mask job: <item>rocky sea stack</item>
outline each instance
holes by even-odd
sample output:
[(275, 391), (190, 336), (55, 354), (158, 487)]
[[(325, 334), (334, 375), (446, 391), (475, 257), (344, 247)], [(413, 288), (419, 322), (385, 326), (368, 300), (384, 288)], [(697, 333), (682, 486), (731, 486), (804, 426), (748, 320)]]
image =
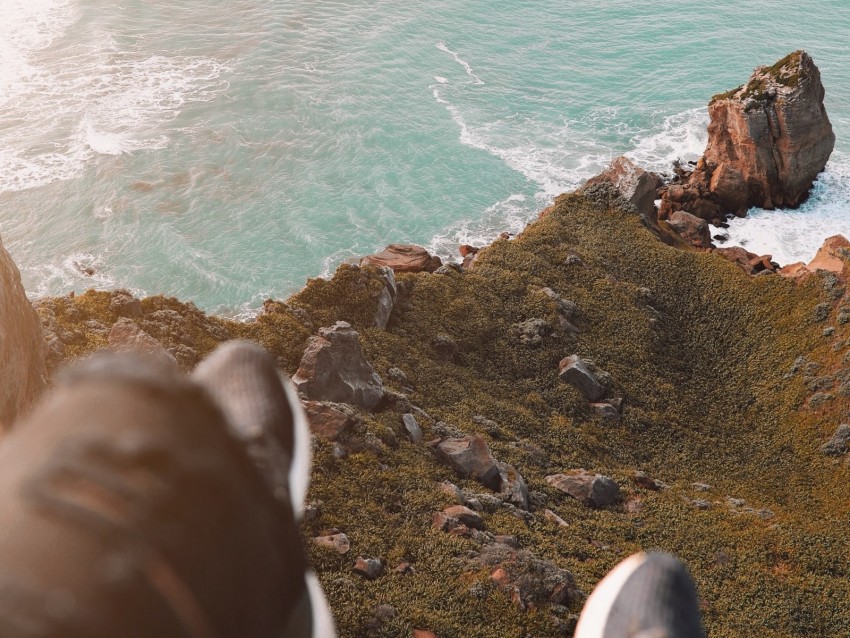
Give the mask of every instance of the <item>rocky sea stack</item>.
[(684, 183), (671, 185), (663, 197), (661, 216), (666, 218), (675, 211), (683, 210), (707, 220), (717, 219), (728, 213), (743, 215), (752, 206), (766, 208), (797, 207), (807, 198), (813, 182), (825, 166), (834, 146), (835, 138), (823, 104), (824, 92), (819, 71), (806, 51), (795, 51), (772, 65), (757, 67), (746, 84), (712, 98), (708, 108), (710, 117), (708, 145), (695, 170)]

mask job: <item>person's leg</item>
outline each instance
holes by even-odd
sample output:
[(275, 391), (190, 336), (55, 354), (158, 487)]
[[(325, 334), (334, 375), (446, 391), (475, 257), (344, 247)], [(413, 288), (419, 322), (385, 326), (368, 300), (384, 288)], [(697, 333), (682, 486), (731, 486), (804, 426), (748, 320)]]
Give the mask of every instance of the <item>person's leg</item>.
[[(199, 374), (197, 382), (131, 357), (105, 356), (91, 361), (67, 375), (25, 421), (16, 425), (0, 446), (0, 635), (16, 638), (98, 638), (102, 637), (259, 638), (332, 636), (332, 624), (317, 634), (314, 606), (327, 613), (325, 604), (311, 605), (311, 596), (321, 595), (308, 573), (296, 520), (307, 481), (303, 475), (293, 507), (288, 469), (296, 448), (306, 445), (292, 429), (304, 417), (265, 356), (252, 346), (240, 345), (213, 356), (221, 364), (248, 356), (254, 362), (238, 365), (244, 386), (236, 410), (217, 386), (222, 376)], [(261, 429), (278, 424), (270, 449), (281, 454), (267, 457), (259, 471), (234, 433), (246, 426), (258, 407), (273, 405), (278, 414), (265, 414)], [(271, 490), (269, 466), (283, 473), (283, 490)]]
[(574, 638), (702, 638), (703, 632), (696, 589), (684, 565), (672, 555), (663, 553), (637, 553), (619, 563), (596, 587), (586, 602), (579, 619)]

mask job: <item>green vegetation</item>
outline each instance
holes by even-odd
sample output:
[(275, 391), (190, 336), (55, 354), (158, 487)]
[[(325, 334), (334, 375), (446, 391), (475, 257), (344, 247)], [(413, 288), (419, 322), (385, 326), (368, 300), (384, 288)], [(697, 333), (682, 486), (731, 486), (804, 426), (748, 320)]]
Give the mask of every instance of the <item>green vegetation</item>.
[[(513, 464), (526, 479), (538, 507), (528, 523), (503, 508), (485, 509), (485, 522), (492, 533), (516, 535), (521, 547), (572, 572), (585, 594), (621, 559), (639, 549), (664, 549), (682, 557), (698, 582), (708, 634), (714, 637), (850, 636), (850, 583), (848, 465), (818, 452), (848, 409), (848, 399), (840, 394), (817, 412), (805, 406), (811, 392), (801, 375), (788, 373), (798, 356), (821, 363), (823, 376), (841, 366), (850, 327), (833, 322), (835, 333), (826, 339), (814, 309), (825, 302), (828, 318), (837, 312), (836, 283), (814, 277), (800, 286), (777, 276), (750, 277), (717, 255), (668, 248), (643, 228), (635, 215), (572, 194), (559, 198), (553, 211), (512, 241), (498, 241), (480, 255), (471, 273), (400, 275), (403, 290), (386, 332), (370, 326), (381, 282), (374, 272), (343, 265), (331, 281), (315, 280), (286, 304), (272, 303), (254, 324), (214, 321), (229, 334), (254, 339), (271, 349), (289, 373), (295, 369), (308, 336), (320, 326), (347, 319), (360, 331), (363, 348), (386, 383), (390, 366), (403, 369), (415, 389), (408, 401), (466, 433), (480, 432), (472, 418), (479, 414), (498, 423), (498, 430), (485, 435), (496, 458)], [(317, 441), (310, 499), (322, 501), (322, 516), (304, 525), (305, 540), (344, 636), (410, 636), (412, 628), (432, 629), (439, 637), (540, 636), (569, 635), (569, 617), (581, 606), (521, 610), (470, 557), (479, 545), (432, 529), (431, 514), (451, 502), (434, 484), (445, 479), (480, 493), (486, 490), (437, 463), (426, 445), (413, 445), (399, 433), (401, 399), (363, 419), (342, 459), (328, 442)], [(591, 358), (614, 378), (612, 396), (624, 396), (624, 419), (614, 424), (593, 419), (583, 398), (556, 377), (559, 359), (572, 353)], [(545, 475), (581, 467), (613, 477), (624, 492), (624, 506), (600, 511), (588, 509), (546, 485)], [(214, 343), (202, 315), (175, 300), (145, 299), (145, 309), (168, 306), (189, 317), (200, 356)], [(538, 349), (526, 347), (511, 337), (511, 325), (530, 318), (546, 319), (556, 330)], [(579, 305), (578, 336), (559, 330), (555, 303), (539, 290), (545, 286)], [(80, 311), (70, 328), (78, 329), (86, 319), (112, 320), (96, 292), (69, 301)], [(346, 533), (353, 544), (346, 557), (313, 546), (309, 539), (334, 527)], [(386, 574), (372, 583), (350, 571), (357, 555), (382, 558)], [(429, 344), (438, 333), (452, 336), (460, 348), (454, 364), (438, 360)], [(653, 493), (636, 487), (629, 478), (638, 468), (670, 486)], [(728, 505), (727, 496), (746, 500), (746, 506), (773, 513), (759, 516)], [(543, 502), (570, 525), (562, 529), (542, 517)], [(376, 605), (391, 604), (397, 615), (378, 623), (374, 617)], [(403, 576), (393, 570), (403, 560), (416, 571)], [(692, 505), (697, 497), (712, 502), (707, 511)], [(696, 492), (694, 481), (713, 486), (709, 492)], [(428, 440), (435, 425), (421, 419)]]

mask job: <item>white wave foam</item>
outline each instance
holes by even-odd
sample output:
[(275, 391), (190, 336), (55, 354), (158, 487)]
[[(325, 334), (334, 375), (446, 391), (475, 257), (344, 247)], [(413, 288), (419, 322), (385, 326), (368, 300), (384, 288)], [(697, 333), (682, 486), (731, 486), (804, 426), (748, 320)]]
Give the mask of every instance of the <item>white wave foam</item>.
[(53, 40), (67, 28), (73, 15), (69, 0), (4, 0), (2, 4), (0, 24), (0, 104), (10, 101), (25, 88), (26, 80), (35, 70), (32, 64), (31, 56), (36, 52), (49, 47)]
[(448, 84), (448, 79), (444, 77), (440, 76), (434, 76), (434, 79), (437, 83), (442, 84)]
[(664, 173), (669, 173), (675, 160), (684, 161), (696, 160), (703, 154), (707, 141), (707, 127), (709, 120), (707, 112), (704, 108), (698, 108), (671, 115), (664, 118), (659, 129), (651, 131), (647, 134), (640, 134), (632, 138), (634, 148), (625, 155), (648, 170)]
[(98, 41), (75, 47), (75, 55), (55, 55), (28, 76), (25, 90), (20, 93), (14, 103), (0, 104), (0, 119), (10, 124), (0, 131), (0, 191), (29, 189), (55, 181), (77, 177), (88, 164), (100, 155), (118, 155), (140, 150), (163, 148), (174, 133), (168, 126), (187, 104), (211, 100), (229, 86), (222, 76), (230, 69), (218, 61), (203, 57), (145, 55), (139, 52), (118, 51), (111, 37), (103, 34)]
[(459, 56), (459, 54), (449, 49), (443, 40), (434, 45), (437, 49), (452, 56), (459, 65), (464, 68), (467, 74), (474, 79), (475, 83), (480, 85), (485, 83), (474, 72), (470, 64)]
[(800, 261), (807, 262), (811, 260), (826, 238), (838, 234), (850, 237), (850, 156), (836, 152), (814, 186), (810, 198), (797, 210), (775, 210), (751, 209), (746, 218), (730, 220), (730, 228), (725, 231), (731, 237), (724, 246), (739, 245), (754, 253), (772, 255), (774, 260), (783, 265)]

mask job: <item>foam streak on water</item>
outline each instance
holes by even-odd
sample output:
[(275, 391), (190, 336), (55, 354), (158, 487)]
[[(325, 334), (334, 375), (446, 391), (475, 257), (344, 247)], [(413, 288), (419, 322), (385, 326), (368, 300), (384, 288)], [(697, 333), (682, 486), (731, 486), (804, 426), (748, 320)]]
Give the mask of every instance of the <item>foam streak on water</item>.
[(193, 300), (203, 308), (247, 316), (268, 296), (285, 297), (311, 277), (396, 241), (428, 245), (445, 258), (457, 258), (457, 243), (485, 244), (504, 232), (517, 233), (561, 192), (572, 190), (624, 153), (648, 169), (670, 174), (673, 160), (696, 160), (706, 143), (706, 104), (713, 94), (739, 85), (757, 64), (769, 63), (797, 48), (807, 48), (819, 66), (827, 92), (826, 104), (837, 138), (836, 151), (810, 200), (797, 211), (754, 211), (730, 228), (731, 241), (784, 261), (809, 260), (826, 235), (850, 232), (850, 74), (843, 43), (850, 28), (850, 4), (840, 0), (801, 4), (772, 0), (720, 0), (710, 3), (568, 3), (550, 0), (424, 0), (415, 6), (383, 0), (260, 2), (254, 0), (108, 3), (103, 0), (0, 0), (0, 235), (21, 268), (25, 286), (32, 295), (58, 294), (95, 286), (121, 286), (149, 294), (161, 292)]

